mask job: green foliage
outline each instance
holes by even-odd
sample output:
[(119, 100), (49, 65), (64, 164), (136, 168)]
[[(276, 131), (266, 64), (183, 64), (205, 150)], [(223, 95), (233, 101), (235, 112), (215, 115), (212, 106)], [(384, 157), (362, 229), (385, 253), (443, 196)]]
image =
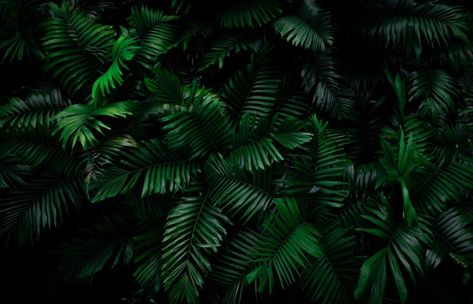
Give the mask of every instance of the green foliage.
[(258, 291), (263, 292), (268, 289), (270, 294), (275, 286), (276, 281), (283, 289), (293, 283), (299, 274), (298, 270), (307, 266), (309, 256), (318, 257), (322, 256), (322, 250), (318, 240), (319, 234), (315, 227), (304, 219), (299, 209), (297, 201), (290, 199), (283, 199), (276, 201), (276, 212), (267, 218), (267, 222), (263, 224), (263, 232), (256, 244), (254, 258), (258, 262), (256, 268), (246, 275), (248, 282), (258, 281)]
[(47, 259), (47, 275), (43, 274), (46, 302), (68, 303), (49, 286), (86, 297), (85, 284), (98, 284), (92, 289), (101, 292), (102, 282), (113, 282), (113, 293), (105, 297), (128, 303), (396, 303), (461, 303), (469, 298), (473, 260), (473, 51), (470, 39), (473, 35), (471, 4), (461, 0), (364, 0), (350, 1), (294, 0), (168, 1), (0, 0), (0, 89), (0, 240), (7, 258), (16, 257), (24, 270), (23, 258), (35, 253), (35, 259)]
[(108, 125), (98, 118), (101, 117), (110, 117), (114, 118), (119, 117), (125, 117), (130, 114), (134, 104), (132, 101), (124, 101), (109, 104), (98, 108), (94, 105), (89, 105), (75, 104), (68, 107), (64, 110), (57, 114), (58, 124), (56, 129), (56, 133), (60, 133), (60, 139), (65, 147), (67, 145), (75, 146), (79, 141), (84, 149), (98, 142), (96, 138), (96, 133), (103, 134), (103, 130), (108, 130), (112, 129)]
[(282, 6), (280, 2), (272, 0), (253, 1), (249, 0), (237, 1), (234, 0), (229, 2), (220, 20), (221, 25), (226, 28), (250, 28), (262, 26), (278, 15), (282, 12)]
[(123, 70), (127, 68), (124, 61), (130, 61), (134, 57), (134, 53), (136, 49), (133, 45), (133, 40), (126, 36), (127, 35), (123, 35), (118, 38), (113, 47), (112, 54), (112, 63), (110, 67), (95, 81), (92, 87), (92, 96), (95, 100), (99, 100), (99, 96), (104, 96), (110, 93), (112, 88), (116, 89), (117, 86), (122, 85), (123, 81)]
[(211, 265), (208, 259), (209, 253), (216, 252), (221, 243), (226, 232), (223, 225), (227, 220), (225, 216), (221, 214), (220, 210), (212, 205), (208, 194), (201, 194), (197, 197), (184, 198), (184, 201), (170, 211), (166, 224), (163, 239), (163, 254), (162, 252), (164, 286), (169, 293), (170, 298), (172, 302), (177, 303), (185, 302), (193, 303), (198, 300), (199, 292), (204, 283), (204, 279), (211, 269)]
[(305, 0), (299, 11), (300, 16), (285, 16), (278, 19), (274, 22), (275, 29), (282, 37), (295, 46), (301, 46), (309, 50), (316, 51), (325, 51), (333, 42), (333, 31), (330, 22), (330, 17), (319, 9), (315, 4)]
[(50, 4), (50, 11), (52, 16), (45, 20), (44, 25), (44, 35), (42, 42), (47, 60), (47, 67), (58, 80), (72, 93), (76, 93), (84, 87), (90, 87), (98, 75), (98, 67), (110, 57), (113, 43), (113, 31), (111, 26), (103, 25), (98, 24), (88, 15), (64, 2), (61, 6), (54, 4)]

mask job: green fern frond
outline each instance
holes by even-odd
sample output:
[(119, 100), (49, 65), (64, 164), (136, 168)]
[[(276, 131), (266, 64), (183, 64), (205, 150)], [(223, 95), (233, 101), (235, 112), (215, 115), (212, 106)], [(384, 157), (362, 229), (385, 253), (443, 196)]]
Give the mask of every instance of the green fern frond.
[(50, 11), (52, 16), (45, 21), (44, 26), (44, 35), (42, 39), (42, 44), (46, 54), (47, 60), (47, 67), (60, 82), (74, 94), (83, 89), (92, 85), (93, 81), (98, 77), (98, 68), (109, 58), (112, 49), (114, 32), (110, 26), (103, 25), (96, 23), (94, 19), (64, 2), (61, 7), (54, 4), (50, 4)]
[(103, 134), (104, 130), (110, 130), (110, 127), (98, 118), (103, 117), (109, 117), (114, 118), (121, 117), (125, 117), (131, 114), (135, 105), (133, 101), (124, 101), (109, 104), (99, 108), (93, 105), (88, 105), (74, 104), (62, 111), (56, 116), (58, 123), (55, 133), (59, 133), (64, 146), (70, 145), (73, 149), (79, 141), (84, 149), (89, 147), (97, 143), (97, 134)]
[(199, 164), (194, 162), (187, 161), (175, 152), (171, 152), (164, 144), (157, 140), (153, 140), (143, 143), (136, 149), (125, 150), (120, 152), (120, 161), (107, 168), (95, 179), (90, 181), (89, 189), (93, 192), (91, 200), (95, 202), (129, 192), (136, 188), (140, 192), (142, 197), (157, 193), (175, 192), (180, 190), (190, 182), (192, 177), (199, 169)]
[(164, 287), (169, 292), (171, 303), (181, 303), (185, 301), (188, 303), (196, 303), (199, 293), (203, 286), (205, 278), (211, 270), (211, 264), (209, 260), (210, 254), (215, 253), (217, 249), (220, 245), (226, 232), (223, 224), (228, 221), (225, 216), (221, 214), (220, 210), (213, 206), (208, 195), (198, 197), (192, 197), (186, 198), (170, 212), (166, 224), (163, 239), (162, 259), (163, 263), (162, 271)]
[(292, 199), (281, 199), (276, 201), (276, 210), (264, 225), (264, 229), (261, 234), (254, 251), (256, 266), (246, 277), (248, 282), (252, 282), (257, 281), (259, 293), (268, 289), (270, 294), (275, 287), (276, 281), (283, 289), (296, 281), (300, 274), (300, 270), (308, 267), (309, 261), (309, 257), (320, 257), (324, 253), (319, 241), (319, 234), (315, 227), (304, 219), (299, 209), (298, 202)]
[(123, 84), (123, 70), (127, 70), (128, 68), (125, 62), (131, 60), (134, 56), (138, 48), (134, 44), (134, 40), (126, 35), (121, 35), (114, 44), (112, 52), (112, 61), (111, 65), (94, 83), (92, 87), (92, 96), (95, 101), (99, 101), (100, 97), (111, 93), (112, 89), (115, 89)]
[(59, 90), (55, 89), (47, 92), (41, 91), (33, 92), (24, 97), (12, 97), (7, 104), (0, 106), (0, 123), (4, 128), (8, 127), (8, 128), (21, 130), (35, 128), (43, 128), (54, 127), (56, 114), (70, 105), (71, 105), (71, 101), (69, 99), (63, 98)]
[(323, 51), (332, 45), (334, 39), (330, 16), (326, 13), (321, 11), (312, 1), (304, 1), (299, 9), (299, 14), (281, 17), (274, 22), (275, 31), (283, 38), (290, 43), (297, 47), (300, 46), (306, 49), (318, 52)]

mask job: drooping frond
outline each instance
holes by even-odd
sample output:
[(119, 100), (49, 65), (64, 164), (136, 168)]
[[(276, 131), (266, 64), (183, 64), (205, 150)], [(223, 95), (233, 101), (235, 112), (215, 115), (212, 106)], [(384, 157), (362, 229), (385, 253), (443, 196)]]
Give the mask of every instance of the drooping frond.
[(319, 52), (323, 51), (332, 45), (334, 39), (330, 16), (317, 7), (317, 5), (311, 1), (304, 1), (299, 9), (299, 14), (281, 17), (274, 22), (275, 31), (284, 39), (295, 46), (300, 46), (306, 49)]
[(31, 168), (27, 165), (20, 163), (17, 157), (14, 156), (14, 154), (5, 153), (4, 152), (0, 156), (0, 190), (3, 189), (13, 188), (17, 185), (25, 184), (24, 178), (31, 172)]
[(97, 23), (89, 16), (71, 6), (64, 2), (61, 7), (54, 4), (49, 5), (52, 16), (45, 21), (44, 28), (45, 35), (42, 39), (42, 43), (47, 55), (47, 66), (51, 71), (53, 76), (57, 78), (61, 83), (73, 93), (78, 92), (82, 88), (91, 86), (94, 80), (99, 76), (98, 71), (98, 67), (107, 60), (111, 53), (113, 41), (112, 38), (114, 33), (111, 26), (102, 25)]
[(13, 189), (3, 194), (0, 200), (0, 213), (1, 217), (0, 226), (0, 235), (9, 242), (20, 245), (23, 245), (36, 242), (40, 237), (41, 232), (51, 229), (61, 224), (71, 216), (73, 211), (79, 208), (84, 196), (80, 178), (75, 176), (69, 177), (65, 177), (61, 175), (39, 175), (33, 180), (29, 181), (17, 189)]
[(345, 84), (338, 68), (338, 64), (334, 60), (332, 55), (324, 55), (317, 57), (310, 57), (307, 62), (302, 72), (303, 83), (306, 90), (313, 96), (312, 100), (322, 111), (326, 112), (333, 117), (339, 119), (350, 117), (354, 105), (353, 101), (354, 97), (350, 88)]
[(430, 114), (435, 121), (440, 115), (446, 115), (455, 110), (455, 99), (457, 94), (457, 90), (455, 84), (455, 80), (445, 72), (441, 70), (431, 70), (429, 71), (421, 72), (421, 71), (413, 73), (409, 78), (409, 89), (408, 93), (409, 97), (409, 101), (420, 101), (419, 111), (423, 115)]
[(256, 50), (257, 42), (253, 39), (249, 39), (244, 36), (236, 35), (231, 36), (229, 35), (225, 35), (216, 40), (210, 47), (208, 51), (203, 54), (200, 60), (200, 70), (205, 70), (214, 65), (217, 64), (219, 69), (223, 68), (224, 60), (228, 57), (237, 54), (243, 51), (250, 50)]
[(418, 4), (413, 1), (407, 0), (386, 2), (384, 14), (379, 15), (378, 19), (371, 27), (369, 33), (376, 36), (386, 47), (403, 47), (410, 51), (413, 50), (419, 51), (426, 47), (447, 46), (453, 40), (467, 41), (466, 34), (468, 27), (465, 11), (458, 7), (446, 4), (437, 3), (434, 5), (428, 2)]
[(435, 229), (438, 233), (432, 245), (432, 249), (429, 251), (431, 258), (433, 267), (438, 266), (443, 259), (449, 254), (453, 258), (461, 261), (468, 265), (473, 259), (473, 228), (471, 225), (473, 218), (470, 214), (462, 212), (463, 210), (459, 208), (450, 208), (438, 216), (433, 223)]
[(437, 166), (433, 164), (426, 168), (423, 178), (417, 182), (417, 186), (413, 189), (412, 194), (415, 205), (419, 206), (419, 209), (429, 212), (436, 210), (441, 211), (443, 210), (448, 200), (455, 200), (459, 201), (461, 196), (462, 192), (473, 188), (471, 181), (473, 178), (473, 163), (471, 161), (454, 161), (450, 163)]
[(161, 272), (161, 268), (162, 264), (161, 259), (161, 243), (162, 229), (152, 226), (133, 238), (134, 247), (133, 250), (136, 267), (133, 274), (136, 281), (141, 286), (150, 292), (157, 292), (161, 290), (162, 281)]

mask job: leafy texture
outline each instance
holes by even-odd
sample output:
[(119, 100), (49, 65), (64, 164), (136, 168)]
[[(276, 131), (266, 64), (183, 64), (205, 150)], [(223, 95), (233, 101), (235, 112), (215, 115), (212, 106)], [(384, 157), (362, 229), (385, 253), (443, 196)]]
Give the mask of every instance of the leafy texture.
[(220, 1), (0, 0), (0, 243), (2, 250), (0, 265), (5, 281), (2, 297), (21, 303), (172, 303), (240, 304), (245, 303), (472, 303), (473, 241), (473, 4), (463, 0), (236, 0)]

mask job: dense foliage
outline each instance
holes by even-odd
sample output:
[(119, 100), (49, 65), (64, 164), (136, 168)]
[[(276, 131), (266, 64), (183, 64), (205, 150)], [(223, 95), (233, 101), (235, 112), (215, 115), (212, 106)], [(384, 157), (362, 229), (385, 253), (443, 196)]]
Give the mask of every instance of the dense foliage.
[(457, 303), (468, 300), (473, 267), (473, 14), (468, 1), (361, 0), (99, 1), (75, 0), (51, 2), (38, 0), (0, 1), (0, 48), (2, 80), (0, 115), (0, 234), (6, 252), (34, 250), (48, 256), (50, 271), (72, 286), (85, 286), (116, 275), (132, 283), (112, 292), (130, 303), (278, 303), (349, 303), (420, 302)]

